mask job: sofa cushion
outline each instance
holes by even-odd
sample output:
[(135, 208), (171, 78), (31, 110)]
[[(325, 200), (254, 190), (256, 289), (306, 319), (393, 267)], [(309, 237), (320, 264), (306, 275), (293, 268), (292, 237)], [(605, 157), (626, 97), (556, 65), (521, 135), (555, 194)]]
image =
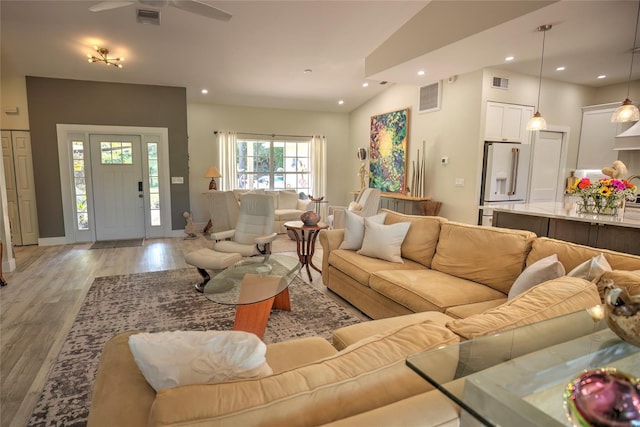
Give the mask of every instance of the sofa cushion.
[(440, 235), (432, 265), (433, 269), (458, 277), (466, 279), (486, 285), (507, 295), (510, 287), (524, 268), (525, 260), (536, 234), (527, 231), (506, 229), (494, 227), (485, 227), (449, 222), (444, 222), (441, 227)]
[(445, 312), (446, 315), (456, 319), (465, 318), (477, 314), (485, 313), (484, 312), (499, 306), (508, 301), (506, 297), (493, 300), (485, 301), (476, 303), (460, 305), (447, 308)]
[(602, 249), (599, 249), (544, 237), (536, 238), (533, 243), (531, 251), (527, 257), (527, 265), (553, 254), (557, 254), (559, 260), (564, 266), (566, 271), (570, 271), (586, 260), (603, 253), (607, 261), (613, 270), (640, 270), (640, 256), (634, 255)]
[(386, 297), (416, 312), (436, 310), (443, 313), (448, 307), (485, 301), (504, 298), (505, 294), (481, 284), (433, 270), (424, 269), (417, 271), (402, 270), (398, 271), (379, 271), (372, 274), (369, 281), (369, 286)]
[[(339, 245), (339, 249), (359, 250), (362, 246), (365, 230), (365, 225), (364, 220), (365, 218), (350, 211), (345, 211), (344, 241)], [(376, 223), (383, 224), (386, 214), (386, 213), (383, 213), (368, 217), (368, 220)]]
[(565, 275), (565, 270), (563, 266), (558, 260), (557, 255), (553, 254), (548, 257), (541, 259), (529, 266), (521, 273), (513, 284), (508, 294), (508, 299), (512, 299), (522, 293), (534, 286), (549, 280), (558, 278)]
[(129, 347), (140, 370), (153, 388), (157, 390), (189, 384), (213, 383), (242, 378), (251, 378), (270, 375), (274, 372), (265, 360), (266, 346), (255, 334), (239, 331), (165, 331), (165, 332), (133, 334), (129, 338)]
[[(267, 419), (270, 425), (320, 425), (360, 413), (428, 391), (433, 388), (404, 364), (407, 356), (439, 346), (457, 342), (458, 338), (448, 330), (430, 321), (408, 326), (364, 340), (334, 355), (313, 363), (264, 378), (209, 385), (195, 385), (163, 390), (158, 393), (150, 414), (149, 425), (189, 424), (196, 420), (203, 425), (261, 425)], [(443, 380), (454, 375), (456, 366), (442, 365)]]
[(275, 213), (274, 219), (280, 221), (299, 221), (302, 213), (301, 211), (294, 209), (277, 209), (273, 212)]
[(521, 326), (591, 307), (600, 303), (600, 299), (595, 285), (583, 279), (565, 276), (561, 278), (548, 281), (534, 287), (522, 294), (500, 306), (480, 314), (449, 322), (447, 326), (450, 330), (464, 338), (468, 339), (509, 329), (514, 327)]
[(604, 273), (613, 270), (602, 253), (583, 262), (571, 270), (567, 275), (573, 277), (577, 277), (592, 281), (597, 279)]
[(277, 191), (278, 195), (278, 203), (275, 209), (291, 209), (298, 210), (298, 202), (299, 196), (297, 192), (288, 190)]
[(368, 218), (364, 218), (365, 230), (361, 248), (358, 253), (365, 256), (377, 258), (397, 263), (404, 263), (401, 254), (401, 247), (411, 223), (403, 222), (389, 225), (379, 224)]
[(378, 334), (394, 330), (410, 325), (431, 321), (444, 327), (452, 318), (442, 313), (434, 311), (429, 311), (363, 322), (333, 330), (332, 339), (333, 345), (336, 349), (341, 350), (364, 339), (371, 337)]
[(402, 257), (422, 264), (430, 269), (432, 260), (435, 253), (440, 232), (441, 224), (447, 220), (445, 218), (434, 216), (426, 216), (408, 215), (389, 210), (383, 209), (382, 212), (386, 212), (385, 224), (393, 224), (401, 222), (409, 222), (411, 225), (401, 247), (401, 251)]
[(612, 271), (604, 272), (594, 283), (596, 284), (602, 302), (604, 302), (604, 296), (605, 287), (609, 284), (615, 287), (626, 288), (629, 295), (640, 295), (640, 270), (634, 271), (614, 270)]
[[(329, 253), (328, 260), (328, 264), (334, 267), (357, 281), (365, 286), (369, 286), (369, 280), (372, 273), (383, 270), (417, 270), (426, 269), (423, 265), (407, 260), (403, 263), (395, 263), (375, 258), (366, 257), (350, 250), (334, 249)], [(323, 269), (327, 268), (323, 264)]]

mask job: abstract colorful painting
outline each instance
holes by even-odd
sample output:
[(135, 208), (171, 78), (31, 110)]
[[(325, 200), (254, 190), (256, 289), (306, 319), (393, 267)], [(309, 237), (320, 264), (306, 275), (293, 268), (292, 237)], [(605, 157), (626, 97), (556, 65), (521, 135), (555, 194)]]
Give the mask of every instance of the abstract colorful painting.
[(371, 117), (370, 134), (370, 166), (369, 187), (377, 188), (384, 192), (395, 192), (404, 193), (406, 189), (406, 173), (408, 142), (408, 120), (409, 108), (378, 115)]

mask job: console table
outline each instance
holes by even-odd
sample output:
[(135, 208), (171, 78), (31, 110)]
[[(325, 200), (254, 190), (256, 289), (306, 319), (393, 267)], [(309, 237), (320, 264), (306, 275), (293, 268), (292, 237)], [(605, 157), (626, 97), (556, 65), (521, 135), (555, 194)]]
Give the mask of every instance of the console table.
[[(461, 407), (461, 425), (508, 425), (528, 427), (541, 426), (572, 426), (563, 407), (563, 391), (570, 380), (586, 370), (604, 367), (613, 367), (632, 375), (640, 376), (640, 349), (619, 339), (607, 326), (604, 320), (593, 320), (586, 310), (517, 328), (494, 335), (474, 339), (417, 354), (408, 358), (407, 365)], [(447, 373), (442, 366), (453, 366), (455, 374)]]
[[(421, 215), (420, 202), (432, 201), (432, 197), (421, 197), (411, 196), (400, 193), (394, 193), (382, 192), (380, 198), (380, 209), (389, 209), (400, 213), (414, 215)], [(355, 201), (360, 192), (359, 190), (352, 193)]]

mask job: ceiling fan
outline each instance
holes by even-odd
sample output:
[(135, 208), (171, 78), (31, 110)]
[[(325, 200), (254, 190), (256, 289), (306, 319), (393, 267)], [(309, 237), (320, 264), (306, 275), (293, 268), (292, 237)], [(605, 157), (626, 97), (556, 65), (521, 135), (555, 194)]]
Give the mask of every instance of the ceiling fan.
[(98, 12), (131, 5), (138, 3), (145, 6), (160, 8), (169, 5), (185, 11), (197, 14), (208, 18), (227, 21), (233, 16), (229, 13), (202, 1), (198, 0), (146, 0), (128, 1), (124, 0), (120, 1), (103, 1), (92, 6), (88, 9), (93, 12)]

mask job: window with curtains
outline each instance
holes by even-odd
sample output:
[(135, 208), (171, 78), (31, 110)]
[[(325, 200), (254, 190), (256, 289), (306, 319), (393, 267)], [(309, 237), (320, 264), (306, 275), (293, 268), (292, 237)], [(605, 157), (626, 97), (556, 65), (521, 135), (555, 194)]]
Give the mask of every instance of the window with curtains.
[(260, 189), (277, 190), (288, 189), (309, 194), (310, 190), (310, 169), (311, 141), (280, 140), (244, 139), (238, 138), (236, 154), (237, 164), (237, 188), (244, 189)]

